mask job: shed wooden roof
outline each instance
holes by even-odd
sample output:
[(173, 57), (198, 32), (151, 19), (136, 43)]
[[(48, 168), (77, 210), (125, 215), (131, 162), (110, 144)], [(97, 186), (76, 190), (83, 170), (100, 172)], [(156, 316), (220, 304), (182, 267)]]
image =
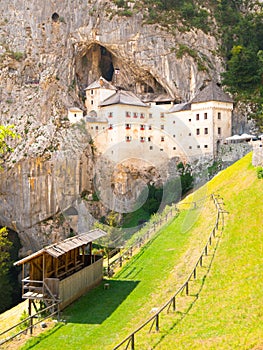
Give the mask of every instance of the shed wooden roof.
[(106, 235), (106, 234), (107, 233), (100, 229), (95, 229), (85, 233), (71, 237), (65, 240), (58, 243), (53, 244), (42, 249), (18, 261), (13, 264), (16, 265), (20, 265), (25, 263), (35, 258), (44, 254), (45, 253), (57, 258), (71, 250), (87, 244)]

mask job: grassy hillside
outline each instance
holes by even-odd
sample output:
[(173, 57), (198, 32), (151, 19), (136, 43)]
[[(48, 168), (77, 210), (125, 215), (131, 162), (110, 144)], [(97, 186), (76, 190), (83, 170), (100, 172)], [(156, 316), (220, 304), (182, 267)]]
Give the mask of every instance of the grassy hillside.
[(209, 184), (209, 191), (217, 191), (223, 196), (226, 208), (229, 212), (224, 232), (211, 269), (199, 300), (182, 322), (176, 325), (170, 324), (165, 332), (161, 333), (155, 340), (155, 349), (223, 349), (259, 349), (259, 345), (263, 346), (263, 281), (262, 277), (263, 261), (263, 228), (262, 224), (263, 202), (263, 181), (257, 179), (255, 169), (250, 165), (251, 155), (248, 155), (213, 179)]
[[(141, 350), (150, 348), (165, 349), (249, 349), (263, 341), (263, 333), (261, 325), (263, 320), (262, 270), (263, 264), (261, 215), (263, 206), (262, 199), (263, 181), (256, 178), (256, 170), (250, 166), (251, 155), (249, 155), (218, 175), (209, 183), (191, 196), (196, 200), (216, 190), (224, 197), (226, 208), (229, 212), (225, 229), (215, 256), (212, 266), (197, 300), (189, 309), (187, 315), (179, 311), (161, 320), (161, 332), (149, 335), (147, 342), (139, 337), (135, 347)], [(46, 349), (110, 349), (150, 316), (152, 308), (161, 306), (183, 282), (192, 268), (204, 245), (215, 220), (215, 210), (211, 200), (206, 200), (198, 210), (187, 210), (187, 204), (178, 218), (161, 230), (157, 237), (126, 265), (110, 282), (110, 290), (104, 290), (102, 285), (92, 291), (68, 308), (65, 313), (68, 320), (67, 325), (55, 328), (50, 335), (45, 337), (37, 345), (35, 338), (23, 348)], [(181, 313), (180, 322), (174, 320)]]

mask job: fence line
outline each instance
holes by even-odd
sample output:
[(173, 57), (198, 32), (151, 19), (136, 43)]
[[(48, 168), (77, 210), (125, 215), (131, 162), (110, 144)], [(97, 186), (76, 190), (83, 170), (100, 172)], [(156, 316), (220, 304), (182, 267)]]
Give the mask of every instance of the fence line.
[[(23, 333), (27, 333), (28, 329), (29, 330), (31, 335), (33, 334), (33, 328), (38, 324), (51, 317), (55, 315), (58, 315), (58, 320), (59, 318), (60, 313), (59, 309), (59, 305), (60, 301), (57, 301), (57, 302), (39, 311), (38, 311), (33, 315), (31, 315), (21, 321), (8, 329), (0, 333), (0, 337), (18, 327), (23, 324), (27, 324), (28, 323), (29, 325), (21, 330), (12, 335), (7, 337), (7, 338), (0, 340), (0, 345), (1, 345), (9, 341), (22, 334)], [(41, 317), (41, 314), (46, 312), (50, 310), (51, 308), (51, 313), (44, 317)], [(40, 319), (36, 322), (34, 322), (34, 321), (36, 318)]]
[(192, 277), (196, 280), (198, 266), (202, 267), (203, 263), (203, 258), (208, 255), (208, 247), (211, 246), (213, 238), (217, 237), (216, 236), (216, 232), (219, 228), (220, 217), (221, 219), (221, 229), (223, 232), (224, 226), (224, 213), (227, 213), (221, 206), (224, 202), (219, 202), (219, 195), (212, 194), (211, 197), (213, 200), (217, 211), (215, 224), (208, 238), (207, 242), (202, 251), (194, 267), (183, 284), (179, 288), (167, 302), (152, 316), (134, 331), (131, 333), (122, 341), (113, 348), (113, 350), (119, 349), (122, 345), (126, 344), (125, 350), (127, 350), (129, 346), (131, 350), (135, 350), (135, 334), (142, 330), (146, 326), (151, 323), (150, 332), (155, 324), (155, 329), (158, 333), (160, 326), (159, 317), (161, 312), (167, 308), (168, 313), (172, 306), (173, 311), (176, 311), (176, 298), (179, 294), (185, 290), (186, 295), (189, 295), (189, 283)]
[[(107, 270), (108, 276), (112, 276), (113, 272), (113, 269), (117, 267), (122, 267), (123, 262), (131, 257), (136, 249), (140, 248), (143, 245), (151, 238), (153, 237), (154, 233), (156, 233), (163, 224), (165, 222), (167, 223), (169, 219), (178, 215), (179, 211), (177, 207), (176, 206), (172, 206), (170, 210), (164, 216), (160, 218), (157, 222), (153, 223), (153, 227), (148, 229), (146, 233), (141, 237), (137, 238), (135, 242), (123, 252), (113, 261), (109, 263), (108, 261), (108, 265)], [(194, 207), (196, 206), (195, 202), (192, 203)]]

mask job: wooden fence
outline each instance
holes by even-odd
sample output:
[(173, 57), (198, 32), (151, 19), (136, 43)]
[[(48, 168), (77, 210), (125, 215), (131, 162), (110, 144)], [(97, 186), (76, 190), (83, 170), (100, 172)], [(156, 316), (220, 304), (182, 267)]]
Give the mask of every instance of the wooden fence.
[[(48, 318), (52, 317), (56, 315), (58, 316), (58, 320), (60, 316), (59, 307), (60, 300), (51, 305), (22, 320), (22, 321), (18, 323), (6, 330), (0, 333), (0, 338), (6, 335), (6, 338), (0, 340), (0, 346), (5, 343), (9, 341), (22, 334), (26, 334), (29, 330), (31, 336), (33, 334), (33, 330), (35, 326), (39, 324)], [(9, 335), (8, 335), (12, 330), (16, 333)], [(16, 330), (21, 327), (21, 330)], [(48, 313), (48, 315), (44, 316), (46, 313)]]
[(201, 253), (194, 267), (189, 275), (185, 281), (166, 303), (146, 321), (117, 345), (112, 350), (120, 349), (122, 345), (125, 345), (125, 350), (126, 350), (130, 347), (131, 350), (135, 350), (135, 335), (144, 328), (148, 325), (151, 324), (149, 333), (154, 328), (158, 333), (160, 326), (160, 315), (166, 308), (168, 313), (171, 307), (173, 311), (176, 311), (176, 299), (184, 290), (187, 296), (189, 295), (189, 287), (191, 279), (195, 280), (197, 276), (197, 268), (203, 266), (203, 261), (204, 257), (208, 255), (209, 248), (212, 244), (213, 239), (215, 239), (217, 230), (219, 229), (219, 225), (221, 221), (221, 229), (223, 232), (224, 224), (224, 213), (228, 213), (222, 208), (223, 202), (219, 200), (223, 199), (218, 195), (212, 194), (211, 197), (214, 202), (217, 211), (215, 224)]
[(120, 252), (119, 256), (114, 260), (110, 262), (108, 261), (107, 273), (109, 277), (111, 277), (113, 273), (114, 269), (119, 268), (117, 267), (122, 267), (124, 261), (130, 259), (133, 255), (134, 252), (139, 249), (157, 233), (163, 224), (168, 222), (171, 218), (176, 216), (179, 212), (178, 208), (174, 205), (163, 215), (161, 215), (160, 219), (153, 223), (151, 227), (142, 236), (137, 238), (135, 242), (130, 246), (121, 251)]

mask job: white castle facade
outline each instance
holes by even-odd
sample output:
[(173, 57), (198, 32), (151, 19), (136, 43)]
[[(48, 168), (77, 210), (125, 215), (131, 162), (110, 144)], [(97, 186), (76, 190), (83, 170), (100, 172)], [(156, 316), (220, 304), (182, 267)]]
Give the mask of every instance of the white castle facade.
[[(146, 154), (149, 159), (178, 157), (183, 161), (187, 162), (203, 156), (215, 157), (221, 144), (231, 135), (233, 102), (231, 98), (215, 83), (210, 83), (202, 90), (188, 103), (174, 104), (171, 98), (160, 96), (154, 99), (142, 100), (132, 92), (118, 89), (102, 77), (86, 88), (86, 100), (87, 116), (85, 117), (87, 130), (91, 135), (98, 152), (111, 154), (112, 158), (118, 157), (122, 159), (132, 157), (138, 158)], [(68, 112), (70, 121), (80, 120), (80, 114), (73, 110)]]

